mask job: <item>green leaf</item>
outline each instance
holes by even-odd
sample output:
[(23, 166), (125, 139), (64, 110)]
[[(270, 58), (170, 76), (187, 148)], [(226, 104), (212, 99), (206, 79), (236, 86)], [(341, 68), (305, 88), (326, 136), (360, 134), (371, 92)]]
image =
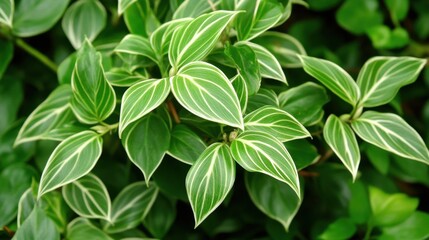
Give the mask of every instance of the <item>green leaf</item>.
[(21, 196), (18, 203), (17, 222), (18, 229), (22, 224), (30, 215), (35, 205), (36, 201), (33, 195), (32, 189), (31, 187), (25, 191)]
[(321, 157), (316, 147), (311, 143), (305, 139), (298, 139), (300, 140), (296, 140), (283, 143), (293, 159), (296, 166), (298, 170), (301, 170), (311, 165), (316, 163), (320, 158)]
[(214, 66), (208, 63), (202, 62), (192, 62), (182, 67), (179, 71), (176, 76), (170, 78), (173, 93), (178, 102), (189, 111), (200, 117), (211, 121), (225, 124), (234, 127), (243, 129), (243, 120), (239, 101), (231, 83), (224, 73)]
[(300, 56), (301, 62), (302, 60), (304, 70), (310, 75), (318, 80), (340, 98), (354, 106), (358, 102), (360, 95), (359, 89), (356, 83), (350, 75), (343, 69), (334, 63), (326, 60), (305, 56)]
[(138, 74), (134, 74), (127, 71), (122, 68), (113, 68), (106, 72), (106, 77), (108, 81), (112, 86), (125, 87), (129, 87), (137, 83), (147, 79), (147, 76), (145, 76)]
[(310, 9), (318, 11), (322, 11), (330, 9), (336, 6), (337, 5), (342, 1), (340, 0), (307, 0), (307, 1), (309, 5)]
[(97, 176), (92, 174), (89, 174), (66, 185), (62, 189), (62, 194), (65, 200), (72, 210), (80, 216), (87, 218), (95, 218), (104, 219), (108, 221), (110, 220), (111, 203), (109, 194), (104, 184)]
[(246, 11), (238, 15), (234, 25), (237, 32), (237, 37), (239, 41), (249, 40), (256, 37), (270, 28), (276, 25), (282, 17), (282, 6), (278, 3), (272, 1), (256, 0), (244, 0), (239, 2), (235, 9), (242, 10)]
[[(373, 145), (369, 144), (367, 144), (364, 148), (362, 145), (362, 147), (366, 154), (368, 159), (378, 171), (384, 175), (388, 174), (390, 163), (390, 153)], [(409, 161), (406, 161), (406, 164), (409, 164)]]
[(6, 133), (7, 131), (15, 121), (18, 115), (20, 108), (22, 102), (24, 98), (24, 89), (21, 79), (17, 79), (13, 76), (8, 76), (6, 75), (0, 83), (0, 134)]
[(326, 122), (323, 130), (323, 134), (324, 138), (327, 143), (335, 153), (352, 175), (354, 181), (357, 176), (360, 159), (360, 153), (359, 146), (357, 142), (356, 137), (352, 129), (348, 124), (344, 122), (339, 118), (332, 114), (328, 118)]
[(173, 129), (171, 133), (171, 139), (169, 148), (167, 153), (171, 156), (187, 164), (193, 165), (199, 157), (204, 151), (207, 147), (204, 141), (193, 131), (186, 126), (182, 124), (177, 124)]
[(381, 240), (393, 240), (410, 239), (421, 240), (429, 238), (429, 230), (427, 227), (429, 223), (429, 215), (425, 212), (416, 211), (408, 218), (404, 221), (394, 226), (388, 227), (382, 229), (383, 233), (379, 238)]
[(126, 9), (124, 13), (124, 18), (126, 25), (129, 29), (130, 33), (140, 35), (144, 37), (148, 37), (156, 29), (157, 29), (160, 23), (155, 14), (152, 10), (150, 4), (151, 0), (137, 0)]
[(260, 210), (269, 217), (281, 223), (285, 230), (288, 231), (290, 224), (300, 208), (302, 195), (297, 196), (295, 191), (286, 184), (266, 175), (253, 173), (245, 173), (245, 180), (246, 188), (252, 201), (256, 206)]
[(400, 193), (392, 194), (388, 194), (375, 187), (369, 187), (369, 193), (372, 212), (371, 223), (375, 226), (379, 226), (383, 227), (392, 226), (400, 223), (404, 221), (411, 216), (418, 206), (419, 202), (418, 198), (411, 198), (404, 194)]
[(175, 31), (172, 38), (169, 50), (169, 61), (175, 71), (179, 70), (179, 67), (184, 65), (184, 64), (200, 60), (207, 56), (215, 46), (223, 30), (234, 17), (238, 13), (233, 11), (217, 11), (210, 13), (201, 15)]
[[(0, 39), (0, 52), (2, 53), (2, 57), (0, 59), (0, 83), (4, 73), (8, 67), (10, 62), (11, 61), (14, 54), (14, 46), (12, 41), (6, 41), (2, 39)], [(1, 7), (0, 9), (0, 17), (1, 15)], [(0, 4), (1, 6), (1, 1)], [(1, 17), (0, 20), (1, 22)]]
[[(178, 19), (167, 22), (163, 24), (155, 30), (149, 39), (152, 47), (159, 57), (163, 56), (168, 53), (168, 51), (172, 37), (174, 31), (189, 23), (192, 19), (193, 18), (180, 18), (182, 19)], [(204, 1), (199, 1), (202, 2)]]
[[(0, 3), (0, 23), (2, 23), (10, 27), (12, 27), (12, 23), (15, 5), (14, 2), (14, 0), (1, 0)], [(0, 76), (1, 78), (1, 73)]]
[(147, 183), (149, 184), (149, 180), (155, 171), (159, 166), (165, 154), (169, 148), (170, 142), (170, 129), (163, 119), (154, 114), (150, 114), (132, 125), (124, 131), (124, 136), (122, 140), (123, 146), (124, 146), (128, 156), (133, 163), (141, 170)]
[(146, 115), (157, 107), (164, 102), (168, 95), (170, 91), (170, 87), (167, 77), (162, 79), (152, 79), (143, 81), (134, 85), (127, 89), (122, 99), (119, 126), (119, 135), (122, 136), (123, 131), (132, 123)]
[(80, 240), (84, 239), (99, 240), (114, 240), (110, 236), (105, 233), (100, 229), (93, 225), (89, 220), (85, 218), (80, 217), (75, 219), (68, 224), (66, 234), (67, 232), (66, 239), (69, 240)]
[(176, 10), (175, 10), (172, 18), (175, 19), (181, 19), (189, 17), (194, 18), (200, 16), (200, 15), (208, 12), (211, 10), (216, 9), (220, 2), (220, 0), (203, 1), (199, 0), (184, 0)]
[(138, 55), (146, 57), (151, 59), (152, 61), (157, 62), (157, 57), (156, 57), (154, 52), (148, 39), (144, 37), (138, 35), (132, 34), (127, 34), (116, 47), (114, 51), (118, 53), (124, 53), (134, 55)]
[(336, 12), (336, 19), (339, 25), (348, 31), (354, 34), (362, 34), (372, 27), (382, 24), (383, 20), (383, 15), (379, 8), (379, 0), (346, 0)]
[(137, 1), (138, 0), (118, 0), (118, 15), (122, 15), (122, 14), (126, 9)]
[(113, 202), (112, 209), (111, 222), (102, 221), (104, 231), (108, 233), (115, 233), (124, 231), (138, 226), (148, 213), (150, 210), (157, 196), (159, 191), (155, 184), (151, 183), (148, 188), (145, 182), (136, 182), (131, 184), (124, 188), (114, 200)]
[(305, 50), (301, 43), (296, 39), (290, 35), (284, 33), (276, 32), (265, 32), (251, 41), (267, 49), (271, 53), (272, 53), (279, 62), (282, 67), (294, 68), (298, 68), (302, 66), (301, 62), (297, 55), (307, 55)]
[(73, 96), (71, 102), (72, 109), (79, 121), (88, 124), (94, 124), (98, 122), (101, 122), (111, 115), (114, 110), (116, 103), (116, 96), (112, 86), (109, 83), (106, 78), (102, 64), (102, 59), (101, 54), (94, 49), (94, 48), (87, 40), (80, 50), (79, 50), (75, 67), (74, 69), (71, 83), (73, 91)]
[(349, 183), (349, 188), (351, 195), (349, 200), (348, 209), (349, 215), (353, 222), (357, 224), (362, 224), (367, 223), (369, 219), (371, 214), (371, 209), (368, 190), (361, 180), (357, 180), (352, 183)]
[(84, 43), (87, 38), (91, 43), (105, 27), (107, 19), (107, 14), (105, 9), (103, 5), (97, 0), (81, 0), (74, 3), (68, 8), (63, 17), (62, 22), (62, 29), (72, 45), (76, 49), (80, 49)]
[(40, 185), (38, 193), (38, 199), (44, 194), (57, 188), (67, 184), (76, 180), (87, 174), (94, 167), (100, 156), (102, 151), (102, 139), (99, 135), (92, 131), (83, 131), (66, 139), (57, 146), (49, 158), (41, 176)]
[(60, 85), (65, 84), (71, 84), (71, 81), (75, 64), (76, 62), (76, 53), (72, 53), (62, 61), (58, 67), (57, 74), (58, 81)]
[(399, 20), (400, 21), (404, 20), (407, 15), (409, 8), (409, 0), (384, 0), (384, 1), (386, 5), (389, 10), (392, 21), (396, 24), (399, 24)]
[(296, 139), (311, 137), (311, 134), (307, 131), (303, 125), (296, 120), (293, 116), (286, 112), (282, 110), (275, 107), (270, 106), (266, 106), (258, 109), (248, 114), (244, 119), (245, 130), (253, 130), (267, 133), (275, 137), (282, 142), (290, 141)]
[(298, 175), (296, 167), (290, 155), (282, 143), (271, 135), (264, 132), (261, 132), (249, 130), (242, 133), (231, 143), (231, 149), (232, 155), (237, 163), (238, 163), (246, 170), (250, 172), (256, 172), (263, 173), (287, 184), (293, 189), (298, 196), (300, 196), (300, 189)]
[(246, 82), (241, 75), (240, 76), (239, 74), (234, 77), (231, 80), (232, 85), (238, 97), (240, 103), (240, 107), (242, 111), (242, 113), (245, 113), (247, 108), (248, 100), (249, 96), (248, 89)]
[(201, 224), (224, 200), (234, 184), (235, 178), (235, 164), (228, 145), (221, 143), (214, 143), (207, 148), (200, 156), (193, 166), (190, 169), (186, 178), (186, 187), (188, 196), (194, 215), (195, 223), (195, 227)]
[(56, 228), (54, 223), (50, 219), (44, 212), (41, 208), (35, 207), (30, 215), (23, 223), (14, 236), (12, 240), (29, 239), (47, 239), (58, 240), (60, 239), (60, 235)]
[(364, 107), (373, 107), (388, 103), (392, 100), (402, 86), (410, 84), (414, 82), (425, 65), (427, 60), (409, 57), (373, 57), (365, 63), (358, 76), (357, 82), (362, 94), (360, 102)]
[[(20, 37), (28, 37), (40, 34), (48, 30), (54, 26), (56, 22), (60, 19), (63, 14), (69, 3), (69, 0), (47, 0), (43, 1), (37, 0), (27, 0), (25, 1), (20, 1), (18, 5), (17, 5), (13, 14), (13, 21), (12, 26), (13, 34)], [(31, 13), (38, 13), (36, 14), (29, 14)]]
[(357, 229), (354, 223), (348, 218), (338, 218), (337, 220), (329, 224), (325, 230), (319, 235), (317, 239), (324, 239), (328, 240), (335, 239), (349, 239), (355, 234)]
[(143, 220), (143, 224), (148, 231), (155, 237), (159, 239), (163, 239), (171, 227), (173, 223), (176, 218), (176, 201), (168, 198), (162, 194), (159, 194), (157, 198), (149, 212)]
[(251, 112), (256, 110), (267, 105), (277, 107), (279, 107), (279, 100), (276, 93), (272, 90), (271, 89), (261, 88), (258, 93), (252, 96), (249, 96), (246, 112)]
[(351, 125), (356, 134), (365, 141), (383, 149), (403, 157), (429, 164), (429, 152), (423, 140), (415, 130), (400, 117), (391, 113), (381, 113), (373, 111), (366, 111), (359, 118), (353, 121)]

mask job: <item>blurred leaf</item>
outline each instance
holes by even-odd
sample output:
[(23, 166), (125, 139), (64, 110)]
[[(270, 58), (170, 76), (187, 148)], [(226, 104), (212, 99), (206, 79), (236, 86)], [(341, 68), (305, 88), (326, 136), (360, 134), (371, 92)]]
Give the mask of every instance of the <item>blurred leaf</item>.
[[(12, 27), (13, 14), (14, 14), (15, 7), (14, 0), (4, 0), (0, 1), (0, 23), (2, 23), (10, 27)], [(2, 74), (1, 75), (1, 70), (0, 73), (0, 79)]]
[[(172, 198), (180, 200), (184, 202), (188, 202), (188, 199), (186, 191), (185, 183), (185, 179), (190, 167), (189, 165), (183, 163), (171, 158), (166, 158), (159, 167), (155, 173), (153, 177), (154, 180), (161, 192)], [(171, 176), (175, 176), (174, 181), (171, 181)]]
[[(20, 80), (15, 79), (14, 78), (12, 82), (12, 77), (5, 76), (0, 83), (0, 135), (6, 131), (12, 124), (16, 119), (18, 111), (22, 102), (24, 93), (22, 84)], [(3, 57), (0, 58), (3, 59)]]
[(429, 187), (429, 166), (423, 163), (415, 161), (409, 161), (408, 159), (400, 157), (401, 156), (394, 155), (392, 159), (390, 168), (389, 169), (390, 173), (403, 181), (411, 183), (422, 183)]
[[(8, 68), (9, 64), (12, 59), (14, 55), (14, 46), (12, 42), (13, 41), (7, 41), (3, 39), (0, 39), (0, 52), (2, 53), (2, 57), (0, 59), (0, 83), (1, 85), (3, 75), (7, 68)], [(1, 14), (2, 8), (0, 8), (0, 23), (1, 21)], [(0, 2), (0, 7), (1, 5), (4, 2)], [(13, 3), (13, 0), (10, 1)], [(6, 2), (8, 1), (3, 1)]]
[(134, 4), (137, 0), (118, 0), (118, 15), (122, 15), (122, 14), (130, 5)]
[(188, 164), (193, 165), (199, 157), (204, 151), (207, 147), (204, 141), (194, 132), (185, 125), (181, 124), (177, 124), (173, 129), (171, 133), (171, 139), (169, 149), (167, 153), (178, 160)]
[(420, 14), (417, 19), (417, 20), (414, 21), (415, 34), (422, 40), (426, 39), (429, 35), (429, 14)]
[(73, 72), (76, 62), (77, 55), (76, 53), (72, 53), (72, 54), (65, 58), (58, 67), (57, 76), (59, 84), (71, 84), (71, 80), (72, 78)]
[[(378, 171), (385, 175), (388, 173), (390, 164), (389, 152), (370, 144), (366, 144), (364, 149), (365, 153), (370, 161)], [(409, 162), (408, 160), (407, 163)]]
[(60, 239), (60, 235), (51, 219), (46, 215), (42, 209), (35, 207), (30, 215), (23, 223), (14, 236), (12, 240), (29, 239), (43, 239), (58, 240)]
[(159, 239), (163, 239), (169, 230), (173, 223), (176, 218), (176, 201), (169, 198), (160, 193), (157, 198), (149, 212), (143, 220), (143, 224), (153, 236)]
[(357, 224), (362, 224), (368, 221), (370, 217), (371, 213), (371, 208), (368, 190), (366, 186), (359, 180), (349, 184), (349, 188), (351, 192), (348, 208), (349, 215), (353, 222)]
[(325, 11), (334, 7), (339, 4), (342, 0), (307, 0), (311, 10), (312, 9), (318, 11)]
[[(176, 10), (175, 10), (172, 18), (175, 20), (175, 19), (188, 18), (188, 17), (195, 18), (203, 14), (208, 12), (219, 5), (220, 1), (220, 0), (203, 1), (199, 0), (184, 0)], [(235, 9), (230, 9), (233, 10)]]
[(379, 0), (346, 0), (341, 6), (336, 13), (336, 19), (339, 25), (348, 31), (354, 34), (362, 34), (372, 27), (379, 25), (383, 22), (383, 16), (379, 8)]
[(429, 214), (424, 212), (416, 211), (408, 218), (404, 221), (396, 225), (390, 227), (386, 227), (382, 229), (383, 233), (378, 239), (383, 240), (395, 240), (408, 239), (421, 240), (429, 238), (429, 229), (425, 226), (429, 226)]
[(334, 239), (336, 240), (345, 239), (349, 239), (355, 234), (357, 229), (353, 222), (350, 219), (346, 218), (338, 218), (338, 219), (328, 225), (326, 229), (319, 235), (318, 239), (323, 239), (330, 240)]
[(391, 18), (394, 23), (394, 24), (398, 25), (400, 20), (401, 21), (404, 20), (407, 15), (409, 7), (409, 0), (384, 0), (385, 3), (390, 13)]
[(114, 240), (110, 237), (100, 229), (93, 225), (89, 220), (85, 218), (79, 217), (70, 222), (67, 227), (67, 232), (66, 239), (69, 240), (80, 240), (84, 239), (99, 240)]

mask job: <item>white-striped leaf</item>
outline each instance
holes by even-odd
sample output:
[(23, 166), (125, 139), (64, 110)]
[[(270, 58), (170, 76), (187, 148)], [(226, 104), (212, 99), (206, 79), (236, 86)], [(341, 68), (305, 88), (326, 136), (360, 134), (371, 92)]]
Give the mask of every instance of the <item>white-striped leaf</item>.
[(248, 89), (246, 82), (240, 74), (238, 74), (232, 79), (231, 80), (232, 85), (238, 97), (240, 103), (240, 107), (242, 111), (243, 115), (246, 112), (248, 101), (249, 96)]
[(152, 79), (143, 81), (134, 85), (127, 89), (123, 96), (122, 101), (120, 114), (119, 129), (119, 135), (122, 136), (122, 132), (126, 129), (128, 125), (143, 117), (164, 102), (168, 95), (170, 91), (170, 85), (167, 78), (161, 79)]
[(193, 165), (202, 153), (206, 148), (207, 146), (197, 134), (186, 126), (187, 125), (179, 124), (174, 127), (174, 128), (171, 134), (171, 139), (169, 148), (167, 153), (171, 156), (187, 164)]
[(355, 181), (357, 174), (360, 161), (360, 152), (358, 144), (356, 138), (355, 134), (350, 126), (334, 115), (332, 113), (328, 118), (325, 124), (323, 131), (323, 135), (325, 140), (352, 175)]
[(224, 200), (234, 184), (235, 178), (235, 163), (231, 155), (229, 147), (223, 143), (214, 143), (205, 150), (189, 171), (186, 178), (186, 184), (187, 194), (194, 214), (195, 226), (196, 227), (208, 217)]
[(266, 175), (255, 173), (247, 173), (245, 175), (245, 181), (246, 187), (252, 201), (258, 209), (259, 209), (269, 217), (277, 221), (282, 224), (286, 231), (288, 231), (290, 224), (301, 206), (302, 199), (302, 195), (297, 196), (295, 192), (285, 183), (277, 180)]
[(122, 53), (141, 56), (146, 57), (150, 59), (155, 62), (157, 62), (157, 58), (148, 39), (144, 37), (138, 35), (132, 34), (127, 34), (116, 47), (113, 51), (120, 54)]
[(87, 174), (94, 167), (100, 156), (102, 151), (102, 139), (99, 135), (92, 131), (83, 131), (66, 139), (57, 146), (50, 156), (44, 169), (41, 178), (38, 193), (39, 200), (42, 195), (59, 187), (74, 181)]
[(87, 40), (78, 53), (77, 59), (73, 73), (71, 82), (73, 93), (71, 104), (72, 109), (78, 119), (82, 122), (88, 124), (94, 124), (102, 121), (109, 117), (114, 110), (116, 103), (116, 96), (112, 86), (109, 83), (106, 78), (102, 64), (102, 58), (100, 53), (96, 51), (92, 45)]
[(358, 101), (360, 96), (360, 92), (358, 87), (356, 83), (348, 73), (343, 69), (334, 63), (326, 60), (305, 56), (299, 55), (300, 58), (303, 65), (304, 69), (307, 73), (315, 78), (339, 97), (352, 105), (356, 105)]
[(122, 15), (123, 12), (130, 6), (135, 2), (138, 0), (118, 0), (118, 15)]
[(367, 142), (377, 146), (385, 150), (403, 157), (429, 164), (429, 152), (423, 140), (415, 130), (399, 116), (391, 113), (381, 113), (373, 111), (366, 111), (357, 119), (352, 122), (352, 127), (358, 136)]
[(277, 80), (282, 82), (287, 83), (287, 80), (285, 75), (279, 62), (275, 56), (265, 48), (257, 44), (250, 42), (240, 42), (235, 45), (241, 46), (239, 45), (246, 45), (252, 48), (252, 49), (255, 53), (260, 67), (260, 72), (262, 77)]
[(298, 174), (296, 167), (288, 151), (280, 141), (268, 134), (263, 132), (249, 130), (242, 133), (231, 143), (231, 149), (232, 155), (237, 163), (238, 163), (246, 170), (250, 172), (259, 172), (270, 176), (289, 185), (299, 197), (300, 193), (300, 190)]
[(168, 53), (169, 46), (173, 35), (174, 31), (186, 24), (188, 23), (193, 19), (188, 17), (189, 18), (183, 18), (170, 21), (165, 23), (156, 29), (150, 37), (150, 43), (155, 52), (158, 56), (159, 57), (163, 56)]
[(41, 239), (60, 240), (60, 234), (56, 228), (55, 224), (52, 221), (45, 213), (43, 210), (36, 206), (32, 211), (29, 217), (25, 220), (12, 239), (12, 240), (35, 239)]
[(357, 82), (362, 94), (360, 102), (364, 107), (373, 107), (388, 103), (392, 100), (402, 86), (407, 85), (415, 81), (426, 63), (426, 59), (421, 59), (409, 57), (374, 57), (367, 61), (361, 70), (358, 77)]
[(251, 112), (256, 110), (267, 105), (277, 107), (279, 107), (279, 100), (276, 93), (271, 89), (261, 88), (256, 95), (249, 96), (247, 105), (246, 112)]
[(246, 11), (238, 15), (234, 25), (237, 32), (237, 37), (239, 41), (249, 40), (254, 38), (264, 32), (268, 29), (276, 25), (279, 20), (281, 19), (283, 14), (282, 11), (283, 8), (280, 3), (262, 0), (242, 0), (237, 5), (236, 9)]
[(180, 19), (188, 17), (192, 17), (192, 18), (200, 16), (200, 15), (210, 11), (211, 10), (216, 9), (219, 4), (222, 1), (218, 0), (203, 1), (199, 0), (184, 0), (176, 10), (173, 15), (172, 19)]
[(290, 141), (296, 139), (311, 137), (311, 135), (305, 127), (297, 120), (293, 116), (286, 112), (278, 108), (271, 106), (265, 106), (248, 114), (244, 119), (245, 130), (252, 130), (264, 132), (269, 134), (277, 138), (282, 142)]
[(108, 233), (115, 233), (124, 231), (138, 226), (150, 210), (157, 196), (159, 191), (157, 186), (153, 183), (151, 183), (148, 188), (145, 182), (136, 182), (129, 185), (120, 192), (113, 202), (112, 207), (111, 222), (103, 221), (102, 223), (104, 231)]
[(68, 8), (63, 17), (62, 22), (62, 28), (64, 32), (74, 48), (79, 49), (84, 43), (86, 38), (87, 39), (92, 42), (104, 28), (106, 24), (107, 16), (106, 10), (102, 4), (97, 0), (81, 0), (74, 3)]
[(114, 240), (110, 236), (103, 232), (103, 231), (92, 224), (91, 221), (85, 218), (79, 217), (70, 222), (67, 227), (66, 235), (66, 239), (69, 240), (80, 240), (84, 239), (99, 240)]
[(231, 83), (222, 71), (209, 63), (201, 62), (192, 62), (182, 67), (179, 71), (176, 76), (170, 78), (173, 93), (178, 102), (189, 111), (198, 116), (205, 119), (243, 129), (243, 120), (239, 101)]
[(65, 200), (72, 210), (79, 215), (86, 218), (95, 218), (104, 219), (108, 221), (110, 220), (111, 203), (109, 194), (105, 186), (101, 180), (96, 176), (92, 174), (89, 174), (81, 178), (66, 185), (62, 189), (62, 194)]
[(142, 172), (147, 183), (149, 183), (150, 178), (161, 163), (162, 160), (170, 145), (170, 131), (169, 127), (162, 118), (155, 114), (149, 114), (149, 115), (136, 122), (124, 131), (124, 137), (122, 138), (122, 142), (127, 154), (130, 159)]
[(170, 63), (176, 71), (184, 64), (203, 59), (214, 47), (224, 29), (237, 13), (233, 11), (216, 11), (211, 13), (202, 15), (196, 18), (174, 32), (169, 49), (169, 57)]
[(15, 142), (15, 146), (22, 143), (41, 139), (52, 130), (57, 128), (70, 121), (73, 116), (70, 111), (70, 105), (69, 103), (72, 93), (71, 89), (69, 85), (61, 85), (52, 92), (45, 101), (40, 104), (30, 115), (26, 120), (20, 130), (17, 137)]
[(112, 86), (125, 87), (129, 87), (137, 83), (147, 79), (149, 77), (138, 74), (134, 74), (122, 68), (113, 68), (106, 72), (106, 77), (108, 81)]
[(0, 3), (0, 23), (2, 23), (10, 27), (12, 27), (12, 22), (14, 11), (14, 0), (1, 0)]

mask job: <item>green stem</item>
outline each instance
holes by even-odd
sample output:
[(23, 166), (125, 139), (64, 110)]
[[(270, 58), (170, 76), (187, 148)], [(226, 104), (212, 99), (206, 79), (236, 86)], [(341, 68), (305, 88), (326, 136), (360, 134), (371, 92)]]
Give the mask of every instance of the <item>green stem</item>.
[(369, 240), (371, 236), (371, 233), (373, 228), (372, 224), (368, 224), (364, 238), (364, 240)]
[(56, 72), (58, 67), (57, 66), (54, 62), (50, 60), (47, 56), (42, 53), (28, 44), (26, 42), (19, 38), (18, 37), (15, 41), (15, 44), (22, 49), (37, 59), (53, 71)]

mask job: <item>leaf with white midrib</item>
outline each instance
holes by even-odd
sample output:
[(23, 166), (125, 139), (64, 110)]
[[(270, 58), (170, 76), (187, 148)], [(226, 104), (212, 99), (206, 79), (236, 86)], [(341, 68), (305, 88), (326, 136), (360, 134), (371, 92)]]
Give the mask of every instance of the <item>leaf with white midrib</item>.
[(116, 47), (113, 52), (121, 53), (125, 53), (133, 55), (139, 55), (150, 58), (150, 59), (155, 62), (159, 62), (156, 56), (148, 39), (138, 35), (132, 34), (127, 34)]

